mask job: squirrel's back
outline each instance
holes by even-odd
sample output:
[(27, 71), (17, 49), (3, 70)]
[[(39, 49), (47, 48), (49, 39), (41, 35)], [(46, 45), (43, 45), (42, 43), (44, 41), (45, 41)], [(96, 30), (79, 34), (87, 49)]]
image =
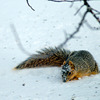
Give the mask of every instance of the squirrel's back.
[[(95, 70), (95, 66), (97, 65), (95, 60), (93, 56), (92, 57), (91, 53), (88, 53), (90, 52), (83, 50), (79, 50), (81, 51), (77, 51), (73, 52), (73, 55), (72, 53), (68, 60), (71, 60), (74, 64), (76, 67), (77, 65), (76, 69), (79, 69), (77, 68), (82, 69), (81, 67), (83, 67), (84, 71), (87, 71), (88, 68), (91, 72)], [(97, 71), (98, 71), (98, 70), (97, 69)]]

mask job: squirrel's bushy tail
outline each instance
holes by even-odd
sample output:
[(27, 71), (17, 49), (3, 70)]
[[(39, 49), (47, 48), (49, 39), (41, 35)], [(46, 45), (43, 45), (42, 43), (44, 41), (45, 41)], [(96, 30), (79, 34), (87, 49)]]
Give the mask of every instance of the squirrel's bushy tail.
[(67, 60), (68, 57), (70, 53), (71, 52), (67, 50), (67, 51), (64, 49), (59, 49), (55, 47), (56, 48), (46, 48), (42, 50), (37, 52), (39, 54), (35, 55), (35, 58), (34, 56), (34, 55), (33, 55), (23, 62), (19, 64), (19, 65), (15, 67), (15, 69), (19, 69), (30, 68), (44, 66), (61, 66), (65, 60)]

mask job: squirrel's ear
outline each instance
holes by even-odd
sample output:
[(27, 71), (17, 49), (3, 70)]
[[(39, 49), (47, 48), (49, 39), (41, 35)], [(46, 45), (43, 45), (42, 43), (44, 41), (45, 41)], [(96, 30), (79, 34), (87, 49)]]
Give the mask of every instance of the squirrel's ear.
[(75, 67), (72, 61), (69, 61), (69, 64), (72, 70), (76, 69), (75, 68)]
[(66, 63), (66, 61), (64, 61), (63, 64), (64, 66)]

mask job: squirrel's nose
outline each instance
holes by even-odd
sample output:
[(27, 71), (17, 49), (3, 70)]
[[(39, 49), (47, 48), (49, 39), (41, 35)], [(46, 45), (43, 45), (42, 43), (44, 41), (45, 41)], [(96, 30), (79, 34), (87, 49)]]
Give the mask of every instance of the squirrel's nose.
[(66, 80), (63, 80), (63, 82), (66, 82)]
[(63, 77), (63, 82), (66, 82), (66, 77)]

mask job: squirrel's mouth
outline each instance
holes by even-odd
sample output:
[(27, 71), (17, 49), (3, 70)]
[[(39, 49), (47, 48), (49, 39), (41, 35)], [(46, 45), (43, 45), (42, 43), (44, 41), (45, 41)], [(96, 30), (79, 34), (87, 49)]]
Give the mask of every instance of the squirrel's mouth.
[(66, 82), (71, 81), (69, 79), (66, 75), (62, 75), (62, 78), (63, 82)]
[(64, 79), (63, 82), (66, 82), (66, 79)]

